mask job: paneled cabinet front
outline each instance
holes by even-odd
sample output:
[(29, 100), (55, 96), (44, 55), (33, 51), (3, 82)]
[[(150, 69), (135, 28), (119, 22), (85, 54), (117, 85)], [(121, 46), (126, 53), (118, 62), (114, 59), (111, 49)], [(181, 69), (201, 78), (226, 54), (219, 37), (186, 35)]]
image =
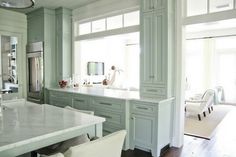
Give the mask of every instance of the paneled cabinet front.
[(103, 134), (106, 135), (110, 133), (112, 132), (110, 131), (115, 131), (123, 129), (125, 129), (126, 117), (126, 101), (124, 100), (112, 98), (98, 97), (91, 97), (90, 103), (91, 101), (90, 109), (94, 111), (95, 113), (95, 115), (106, 118), (106, 121), (104, 122), (103, 129)]
[(77, 95), (73, 97), (72, 104), (73, 108), (80, 110), (89, 110), (89, 106), (88, 101), (89, 103), (89, 97), (82, 95), (75, 94)]
[[(141, 81), (141, 85), (140, 89), (142, 94), (146, 95), (150, 95), (148, 96), (155, 95), (153, 96), (159, 95), (158, 91), (160, 91), (160, 87), (165, 87), (166, 83), (166, 72), (167, 68), (166, 64), (167, 60), (166, 58), (164, 42), (165, 42), (165, 36), (164, 38), (165, 33), (164, 18), (164, 14), (160, 13), (152, 12), (151, 13), (147, 13), (143, 14), (142, 18), (141, 41), (141, 65), (140, 69), (141, 71), (140, 75)], [(160, 92), (164, 92), (166, 91), (164, 90)], [(165, 95), (165, 93), (160, 94)]]
[(142, 148), (152, 149), (153, 145), (154, 136), (154, 132), (155, 118), (150, 116), (146, 116), (138, 114), (131, 114), (131, 119), (130, 123), (131, 127), (131, 136), (132, 150), (135, 146), (144, 147)]
[(64, 92), (62, 92), (50, 91), (49, 94), (49, 102), (52, 106), (53, 105), (64, 108), (64, 107), (68, 106), (72, 106), (72, 96), (73, 98), (72, 94)]

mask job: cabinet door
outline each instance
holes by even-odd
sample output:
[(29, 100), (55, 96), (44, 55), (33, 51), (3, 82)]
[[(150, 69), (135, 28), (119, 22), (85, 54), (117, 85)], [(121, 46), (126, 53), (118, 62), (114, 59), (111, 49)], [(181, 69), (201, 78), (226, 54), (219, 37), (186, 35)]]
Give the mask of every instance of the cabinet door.
[(80, 97), (77, 97), (73, 98), (73, 105), (72, 106), (77, 109), (82, 110), (88, 110), (89, 109), (88, 104), (88, 100), (89, 99)]
[(166, 54), (166, 48), (164, 45), (166, 41), (167, 43), (166, 38), (168, 38), (164, 35), (166, 35), (165, 27), (169, 27), (165, 25), (164, 13), (156, 13), (154, 14), (153, 15), (153, 27), (152, 31), (153, 41), (152, 47), (153, 51), (150, 52), (152, 52), (152, 56), (151, 54), (153, 60), (152, 63), (152, 83), (155, 84), (164, 84), (165, 78), (165, 71), (167, 71), (166, 66), (163, 65), (165, 65), (167, 61)]
[(141, 47), (140, 66), (140, 71), (141, 69), (140, 75), (141, 83), (152, 83), (153, 73), (153, 59), (152, 54), (153, 48), (153, 34), (152, 36), (153, 28), (153, 13), (147, 13), (149, 14), (144, 14), (141, 17), (142, 22), (141, 23)]
[(154, 119), (155, 121), (154, 117), (144, 116), (136, 114), (132, 114), (131, 117), (131, 139), (133, 147), (138, 146), (146, 148), (152, 148), (152, 146), (154, 142), (153, 139), (154, 141)]

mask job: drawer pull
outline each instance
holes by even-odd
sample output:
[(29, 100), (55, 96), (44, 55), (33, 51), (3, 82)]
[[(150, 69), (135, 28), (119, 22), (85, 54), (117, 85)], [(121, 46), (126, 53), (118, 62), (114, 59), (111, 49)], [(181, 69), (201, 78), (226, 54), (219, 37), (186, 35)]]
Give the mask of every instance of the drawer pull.
[(137, 109), (148, 110), (148, 108), (144, 107), (136, 107)]
[(112, 119), (112, 117), (111, 116), (103, 115), (98, 115), (100, 116), (108, 119)]
[(151, 92), (159, 92), (157, 90), (153, 89), (149, 89), (146, 91)]
[(110, 106), (112, 106), (112, 104), (108, 103), (100, 102), (100, 104)]
[(85, 102), (85, 100), (75, 99), (74, 100), (74, 101), (79, 102)]

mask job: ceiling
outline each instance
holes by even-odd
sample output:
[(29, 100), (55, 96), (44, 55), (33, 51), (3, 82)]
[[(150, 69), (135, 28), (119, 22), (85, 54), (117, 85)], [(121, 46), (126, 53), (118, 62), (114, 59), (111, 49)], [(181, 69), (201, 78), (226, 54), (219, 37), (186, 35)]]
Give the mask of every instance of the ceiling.
[(75, 9), (88, 4), (92, 3), (96, 1), (99, 1), (97, 0), (35, 0), (35, 6), (33, 8), (23, 9), (18, 9), (14, 11), (16, 11), (24, 13), (28, 13), (29, 12), (37, 9), (41, 7), (49, 8), (50, 9), (54, 9), (60, 7), (62, 7), (70, 9)]

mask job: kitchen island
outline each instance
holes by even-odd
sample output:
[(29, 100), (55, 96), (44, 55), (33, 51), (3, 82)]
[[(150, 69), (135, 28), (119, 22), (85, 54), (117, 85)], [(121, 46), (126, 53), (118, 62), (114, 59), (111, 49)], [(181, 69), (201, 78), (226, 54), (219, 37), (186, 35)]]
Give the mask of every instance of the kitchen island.
[(0, 157), (14, 157), (47, 146), (78, 136), (85, 133), (90, 133), (88, 135), (102, 137), (102, 124), (105, 120), (104, 118), (85, 114), (61, 108), (46, 104), (41, 105), (24, 101), (25, 100), (17, 100), (15, 101), (5, 102), (3, 107), (2, 114), (0, 117)]

